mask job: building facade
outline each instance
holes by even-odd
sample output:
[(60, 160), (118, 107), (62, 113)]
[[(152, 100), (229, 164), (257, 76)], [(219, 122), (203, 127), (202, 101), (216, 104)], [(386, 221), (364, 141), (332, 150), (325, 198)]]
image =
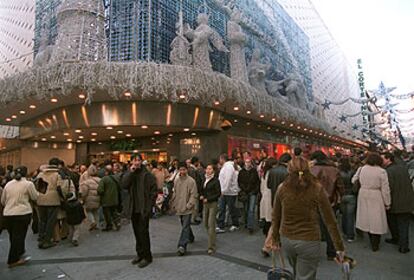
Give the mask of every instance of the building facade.
[(353, 148), (361, 146), (349, 137), (338, 131), (335, 120), (325, 117), (319, 101), (327, 97), (352, 96), (351, 87), (345, 83), (351, 76), (345, 66), (338, 61), (344, 73), (325, 78), (329, 71), (321, 64), (325, 57), (318, 57), (316, 38), (280, 1), (256, 0), (223, 1), (217, 0), (52, 0), (37, 0), (34, 51), (34, 67), (23, 73), (0, 80), (1, 98), (0, 124), (7, 124), (21, 127), (18, 143), (3, 143), (3, 158), (17, 157), (19, 161), (33, 168), (46, 159), (41, 157), (31, 158), (27, 154), (59, 155), (68, 163), (89, 161), (93, 158), (127, 160), (131, 152), (143, 152), (147, 158), (166, 161), (172, 158), (185, 158), (196, 155), (206, 162), (221, 153), (237, 149), (276, 156), (300, 144), (307, 153), (316, 149)]

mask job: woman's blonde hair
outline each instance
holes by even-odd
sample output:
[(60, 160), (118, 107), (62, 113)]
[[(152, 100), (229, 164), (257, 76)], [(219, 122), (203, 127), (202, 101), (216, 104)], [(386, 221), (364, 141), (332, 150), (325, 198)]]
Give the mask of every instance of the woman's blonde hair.
[(305, 158), (301, 157), (295, 157), (290, 161), (288, 165), (288, 169), (289, 175), (285, 181), (285, 185), (289, 188), (294, 188), (298, 191), (311, 187), (317, 186), (317, 180), (310, 171), (309, 163)]

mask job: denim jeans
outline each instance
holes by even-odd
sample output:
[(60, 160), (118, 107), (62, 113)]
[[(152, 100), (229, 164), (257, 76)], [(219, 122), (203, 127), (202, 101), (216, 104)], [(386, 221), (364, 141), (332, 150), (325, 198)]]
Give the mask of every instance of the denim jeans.
[(346, 237), (352, 239), (355, 237), (355, 225), (356, 203), (356, 196), (352, 195), (345, 195), (342, 199), (341, 205), (342, 219), (342, 230)]
[(257, 195), (255, 194), (249, 194), (246, 202), (244, 202), (245, 222), (248, 229), (254, 229), (255, 221), (255, 210), (257, 198)]
[(194, 239), (194, 235), (191, 228), (191, 219), (192, 215), (190, 214), (186, 215), (181, 215), (179, 216), (182, 228), (180, 238), (178, 243), (178, 247), (182, 247), (186, 250), (187, 246), (188, 243), (193, 241)]
[(218, 227), (224, 230), (225, 226), (226, 210), (226, 206), (228, 206), (233, 226), (239, 227), (239, 217), (237, 209), (235, 204), (236, 202), (237, 196), (234, 196), (224, 195), (220, 198), (219, 203), (219, 208)]

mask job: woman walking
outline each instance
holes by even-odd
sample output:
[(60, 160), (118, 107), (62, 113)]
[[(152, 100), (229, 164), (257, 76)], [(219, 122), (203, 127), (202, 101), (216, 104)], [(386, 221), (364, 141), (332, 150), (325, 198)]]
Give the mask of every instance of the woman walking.
[(100, 180), (97, 169), (95, 165), (90, 165), (87, 171), (89, 177), (80, 184), (80, 195), (82, 200), (83, 200), (87, 215), (88, 219), (91, 223), (90, 226), (89, 231), (92, 231), (98, 229), (99, 218), (98, 211), (100, 204), (100, 197), (98, 193), (98, 188)]
[(366, 164), (358, 170), (352, 179), (353, 184), (359, 181), (361, 187), (359, 190), (357, 206), (357, 210), (356, 227), (364, 232), (368, 232), (370, 239), (372, 251), (378, 251), (381, 238), (381, 235), (386, 234), (388, 229), (386, 210), (390, 209), (391, 199), (388, 179), (386, 171), (382, 167), (383, 160), (378, 153), (370, 153), (365, 160)]
[(335, 217), (326, 192), (311, 173), (309, 167), (308, 163), (303, 157), (295, 157), (288, 165), (289, 175), (282, 185), (277, 190), (273, 212), (273, 249), (278, 250), (282, 248), (294, 272), (296, 280), (315, 280), (321, 252), (321, 236), (319, 223), (321, 215), (330, 235), (339, 256), (344, 256), (344, 246), (337, 226)]
[(26, 167), (23, 166), (16, 169), (14, 179), (8, 182), (5, 187), (1, 197), (1, 203), (4, 207), (3, 213), (6, 227), (9, 234), (10, 246), (8, 257), (8, 266), (10, 268), (25, 264), (30, 258), (30, 257), (24, 255), (25, 253), (25, 239), (32, 215), (32, 210), (30, 200), (35, 201), (37, 200), (39, 194), (36, 190), (34, 184), (26, 179), (27, 171)]
[(200, 200), (203, 205), (203, 212), (204, 224), (206, 228), (208, 235), (208, 254), (213, 254), (216, 250), (216, 231), (215, 233), (216, 225), (216, 217), (218, 206), (218, 200), (221, 195), (221, 189), (220, 182), (215, 175), (216, 173), (214, 168), (212, 164), (209, 164), (206, 169), (205, 180), (201, 191)]

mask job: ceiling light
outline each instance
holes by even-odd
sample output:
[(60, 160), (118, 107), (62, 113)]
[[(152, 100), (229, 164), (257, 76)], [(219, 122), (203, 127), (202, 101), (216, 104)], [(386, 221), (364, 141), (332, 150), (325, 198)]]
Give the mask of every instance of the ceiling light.
[(124, 95), (126, 97), (131, 97), (132, 96), (131, 92), (125, 92)]
[(36, 105), (33, 105), (33, 104), (28, 107), (31, 109), (35, 109), (36, 107)]
[(149, 127), (146, 125), (142, 125), (141, 128), (143, 129), (147, 129)]
[(94, 138), (92, 138), (91, 141), (94, 142), (97, 140)]
[(154, 131), (154, 134), (159, 135), (160, 133), (160, 131)]
[(274, 122), (276, 121), (276, 118), (272, 118), (271, 121)]
[(245, 113), (250, 114), (251, 114), (251, 111), (249, 110)]
[(126, 134), (126, 137), (131, 137), (133, 135), (129, 134)]
[(57, 103), (58, 101), (58, 99), (56, 98), (52, 98), (50, 101), (53, 103)]
[(66, 142), (70, 142), (74, 141), (70, 138), (66, 140), (68, 141)]
[(215, 101), (214, 104), (214, 105), (218, 106), (216, 105), (220, 105), (220, 102), (219, 101)]
[(247, 121), (246, 125), (250, 125), (252, 123), (248, 122)]
[(49, 137), (52, 139), (56, 139), (56, 136), (53, 135)]
[(98, 145), (102, 145), (102, 142), (98, 142)]
[(187, 97), (183, 94), (180, 94), (179, 97), (181, 99), (185, 99)]
[(105, 128), (108, 130), (112, 130), (114, 128), (110, 126), (109, 126)]
[(110, 136), (110, 139), (116, 139), (116, 137), (114, 136)]
[(11, 118), (6, 118), (7, 123), (8, 122), (11, 122)]
[(167, 135), (170, 137), (173, 137), (173, 134), (171, 133)]
[(264, 118), (264, 115), (262, 114), (261, 113), (260, 118)]
[(234, 123), (238, 123), (238, 120), (236, 119), (234, 119)]
[(285, 123), (285, 121), (282, 121), (281, 124), (284, 125)]
[(75, 133), (81, 133), (83, 131), (79, 129), (77, 129), (76, 128)]
[(16, 119), (18, 117), (16, 115), (12, 115), (11, 117), (12, 119)]
[(77, 137), (80, 139), (84, 139), (84, 136), (80, 135)]
[(63, 133), (64, 136), (68, 136), (71, 135), (67, 132)]
[(196, 136), (196, 133), (194, 132), (190, 134), (193, 136)]
[(97, 136), (99, 134), (95, 132), (92, 132), (91, 135), (93, 136)]
[(189, 130), (191, 129), (187, 128), (182, 129), (186, 132), (191, 131)]
[(83, 94), (79, 94), (78, 96), (80, 99), (84, 99), (87, 97)]
[(27, 113), (23, 110), (22, 109), (19, 113), (23, 115)]
[(123, 134), (123, 131), (122, 130), (118, 130), (117, 133), (119, 134)]
[(45, 138), (41, 138), (41, 141), (47, 141), (47, 139)]
[(237, 111), (239, 110), (239, 107), (236, 106), (235, 108), (234, 106), (234, 110)]
[(75, 141), (78, 143), (82, 143), (82, 141), (80, 140)]
[(295, 125), (291, 123), (290, 126), (291, 127), (293, 127)]

